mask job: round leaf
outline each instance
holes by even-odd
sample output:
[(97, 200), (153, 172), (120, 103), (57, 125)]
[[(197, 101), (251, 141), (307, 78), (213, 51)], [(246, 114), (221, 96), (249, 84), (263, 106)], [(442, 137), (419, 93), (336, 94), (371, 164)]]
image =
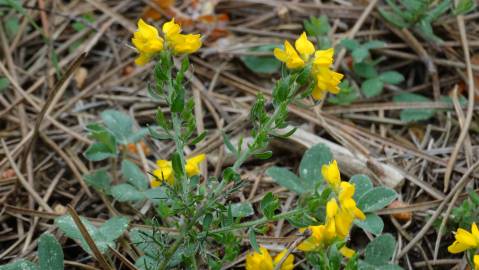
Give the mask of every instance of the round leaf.
[(359, 199), (358, 203), (358, 207), (364, 212), (373, 212), (381, 209), (385, 207), (391, 203), (397, 197), (397, 193), (393, 190), (385, 187), (377, 187), (367, 192)]

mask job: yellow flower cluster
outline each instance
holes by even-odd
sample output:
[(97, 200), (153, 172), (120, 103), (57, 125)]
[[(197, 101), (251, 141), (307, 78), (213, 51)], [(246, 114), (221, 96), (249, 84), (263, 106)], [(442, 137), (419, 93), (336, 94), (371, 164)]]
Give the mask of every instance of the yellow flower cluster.
[(136, 65), (143, 65), (149, 62), (153, 57), (164, 49), (171, 49), (174, 54), (188, 54), (196, 52), (202, 46), (201, 37), (199, 34), (181, 34), (181, 27), (172, 20), (163, 24), (162, 29), (163, 34), (166, 41), (160, 36), (158, 30), (153, 26), (148, 24), (141, 19), (138, 20), (138, 28), (133, 37), (132, 42), (140, 54), (135, 60)]
[[(282, 251), (273, 259), (266, 248), (260, 245), (260, 253), (256, 252), (249, 252), (246, 256), (246, 270), (273, 270), (278, 263), (279, 263), (286, 254), (287, 250), (286, 249)], [(294, 255), (287, 255), (289, 256), (285, 259), (280, 268), (282, 270), (292, 270), (294, 266)]]
[[(298, 247), (299, 250), (308, 251), (325, 248), (337, 238), (344, 239), (348, 236), (353, 222), (355, 218), (363, 220), (366, 218), (363, 212), (357, 207), (353, 197), (356, 188), (350, 182), (341, 181), (340, 172), (335, 159), (331, 164), (323, 165), (322, 170), (323, 177), (333, 190), (336, 196), (330, 199), (326, 206), (326, 220), (325, 224), (316, 226), (309, 226), (308, 229), (312, 232), (311, 236), (302, 242)], [(352, 257), (355, 252), (345, 246), (339, 251), (346, 257)], [(305, 228), (299, 231), (304, 232)]]
[[(157, 163), (158, 169), (154, 170), (153, 175), (157, 178), (151, 181), (151, 187), (157, 187), (161, 185), (161, 182), (165, 181), (172, 186), (174, 183), (174, 173), (171, 161), (165, 160), (158, 160)], [(206, 159), (206, 154), (201, 154), (186, 160), (185, 169), (186, 172), (189, 177), (200, 174), (199, 164)]]
[[(448, 252), (455, 254), (463, 252), (470, 249), (475, 249), (479, 248), (479, 230), (476, 224), (477, 223), (473, 223), (471, 227), (471, 232), (468, 231), (461, 228), (458, 229), (455, 235), (455, 242), (448, 247)], [(474, 269), (479, 270), (479, 255), (474, 255), (473, 259), (474, 265)]]
[(323, 98), (326, 92), (337, 94), (339, 93), (340, 89), (338, 85), (341, 81), (344, 75), (329, 69), (333, 62), (334, 49), (330, 48), (325, 50), (316, 50), (312, 42), (308, 40), (307, 34), (303, 32), (299, 38), (295, 42), (294, 48), (288, 41), (284, 41), (284, 49), (276, 48), (274, 50), (274, 54), (277, 59), (285, 63), (288, 69), (295, 69), (302, 68), (309, 64), (312, 65), (311, 73), (316, 82), (315, 88), (313, 90), (312, 95), (314, 99), (319, 100)]

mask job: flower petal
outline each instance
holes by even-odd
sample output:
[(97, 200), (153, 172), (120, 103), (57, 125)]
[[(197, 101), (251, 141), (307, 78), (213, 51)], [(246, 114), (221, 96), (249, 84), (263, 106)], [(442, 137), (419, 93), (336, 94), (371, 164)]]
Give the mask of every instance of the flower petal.
[(448, 248), (448, 251), (453, 254), (461, 253), (470, 248), (470, 246), (464, 244), (457, 241), (453, 242)]
[(323, 50), (319, 50), (315, 52), (314, 61), (313, 59), (313, 64), (317, 66), (329, 67), (333, 62), (334, 49), (332, 48), (328, 48), (330, 49)]
[[(294, 256), (291, 254), (289, 254), (282, 264), (280, 269), (283, 270), (292, 270), (294, 267)], [(276, 255), (273, 262), (275, 266), (277, 265), (286, 254), (287, 253), (287, 249), (283, 249), (277, 256)]]
[(340, 184), (341, 180), (340, 177), (340, 173), (336, 160), (333, 160), (333, 162), (327, 165), (323, 165), (321, 171), (324, 178), (333, 188), (338, 188)]
[(345, 246), (344, 246), (339, 250), (341, 254), (345, 257), (350, 258), (354, 256), (356, 252), (352, 249), (349, 248)]
[(169, 39), (173, 36), (178, 34), (181, 32), (181, 28), (180, 25), (175, 23), (173, 18), (172, 20), (163, 24), (162, 29), (163, 33), (164, 33), (166, 38)]
[(299, 53), (304, 61), (308, 61), (309, 57), (314, 53), (315, 49), (313, 43), (309, 41), (305, 32), (303, 32), (300, 36), (295, 42), (295, 47), (296, 49)]
[(460, 227), (457, 231), (455, 236), (456, 240), (457, 241), (461, 243), (470, 247), (476, 247), (478, 244), (477, 240), (475, 239), (474, 235), (467, 231), (461, 228)]

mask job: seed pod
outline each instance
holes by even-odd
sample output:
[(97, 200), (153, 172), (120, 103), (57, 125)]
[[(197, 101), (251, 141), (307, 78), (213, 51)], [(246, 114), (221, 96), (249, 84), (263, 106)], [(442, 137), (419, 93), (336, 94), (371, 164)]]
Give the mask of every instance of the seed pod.
[[(391, 215), (399, 221), (406, 222), (412, 219), (412, 212), (410, 211), (403, 211), (405, 212), (401, 212), (393, 214)], [(387, 207), (392, 209), (395, 208), (403, 208), (408, 206), (408, 204), (400, 201), (398, 200), (397, 200), (393, 202)]]

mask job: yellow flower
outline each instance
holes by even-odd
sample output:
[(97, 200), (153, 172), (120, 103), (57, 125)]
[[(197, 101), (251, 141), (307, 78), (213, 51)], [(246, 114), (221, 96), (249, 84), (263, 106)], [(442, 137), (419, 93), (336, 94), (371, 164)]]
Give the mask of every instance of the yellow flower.
[(355, 255), (355, 251), (354, 250), (349, 248), (345, 246), (344, 246), (339, 250), (341, 254), (345, 257), (350, 258), (354, 256)]
[(354, 185), (344, 181), (340, 182), (340, 189), (338, 197), (340, 205), (339, 209), (334, 217), (335, 226), (336, 230), (336, 234), (341, 238), (345, 238), (349, 233), (350, 229), (355, 218), (362, 220), (366, 218), (364, 214), (356, 205), (356, 203), (352, 197), (355, 191)]
[(168, 184), (173, 185), (174, 183), (174, 175), (171, 161), (165, 160), (157, 160), (157, 163), (158, 169), (154, 170), (153, 173), (156, 178), (156, 179), (151, 181), (151, 185), (154, 189), (154, 187), (158, 187), (161, 183), (162, 181), (166, 181)]
[(332, 48), (331, 48), (324, 50), (320, 50), (316, 51), (314, 57), (313, 64), (316, 68), (323, 67), (329, 67), (332, 65), (333, 61), (334, 49)]
[(164, 34), (169, 47), (172, 49), (175, 54), (190, 53), (194, 53), (202, 46), (201, 37), (199, 34), (181, 34), (181, 29), (180, 25), (175, 23), (173, 18), (171, 21), (164, 24), (162, 28)]
[(454, 254), (463, 252), (466, 250), (479, 247), (479, 231), (477, 226), (474, 222), (471, 227), (471, 232), (468, 232), (468, 231), (461, 228), (458, 229), (455, 235), (455, 242), (448, 247), (449, 252)]
[[(291, 255), (288, 255), (282, 264), (280, 269), (283, 270), (292, 270), (294, 267), (294, 256), (290, 254)], [(284, 250), (280, 252), (277, 256), (275, 256), (273, 263), (276, 266), (283, 258), (286, 255), (287, 251), (285, 248)]]
[[(273, 260), (269, 253), (267, 249), (260, 245), (260, 253), (256, 252), (249, 252), (246, 256), (246, 270), (273, 270), (274, 268), (281, 260), (286, 254), (287, 250), (281, 251)], [(294, 266), (294, 255), (289, 255), (286, 259), (281, 266), (280, 270), (292, 270)]]
[(143, 65), (150, 61), (152, 57), (163, 49), (163, 39), (159, 35), (158, 30), (153, 26), (148, 24), (141, 19), (139, 19), (138, 24), (138, 28), (133, 37), (132, 42), (140, 54), (138, 58), (135, 59), (135, 63), (138, 65)]
[(311, 55), (315, 52), (315, 48), (312, 42), (309, 41), (305, 32), (303, 32), (300, 36), (295, 42), (295, 47), (298, 52), (301, 56), (301, 57), (304, 61), (308, 61)]
[[(157, 178), (151, 181), (152, 188), (160, 186), (161, 182), (165, 181), (172, 186), (174, 183), (174, 174), (172, 165), (171, 161), (165, 160), (158, 160), (157, 163), (158, 169), (154, 170), (153, 174)], [(200, 172), (199, 164), (206, 159), (206, 154), (201, 154), (186, 160), (185, 170), (189, 178), (190, 177), (199, 174)]]
[(304, 61), (298, 54), (291, 44), (287, 41), (285, 41), (284, 44), (284, 50), (283, 50), (279, 48), (275, 48), (273, 52), (275, 57), (282, 62), (286, 63), (287, 68), (290, 69), (295, 69), (304, 67), (305, 63)]
[(342, 181), (341, 180), (340, 172), (336, 160), (333, 160), (331, 163), (322, 167), (322, 175), (325, 180), (333, 189), (338, 198), (331, 198), (326, 205), (326, 228), (330, 233), (334, 233), (339, 237), (343, 239), (348, 235), (353, 222), (355, 218), (363, 220), (366, 218), (364, 213), (356, 206), (356, 203), (353, 198), (355, 191), (355, 186), (348, 182)]
[(473, 260), (474, 264), (474, 268), (475, 270), (479, 270), (479, 255), (474, 255)]
[(324, 67), (320, 66), (321, 67), (313, 68), (313, 73), (316, 77), (316, 84), (313, 90), (312, 95), (315, 100), (319, 100), (323, 98), (327, 91), (333, 94), (338, 94), (340, 91), (339, 85), (344, 75), (329, 69), (328, 67)]
[(324, 179), (332, 188), (336, 190), (339, 188), (341, 181), (340, 172), (336, 160), (333, 160), (332, 163), (331, 163), (327, 165), (323, 165), (322, 168), (321, 172)]
[[(297, 248), (302, 251), (312, 251), (318, 249), (327, 247), (336, 236), (333, 232), (329, 231), (325, 225), (319, 225), (317, 226), (309, 226), (308, 228), (311, 232), (311, 236), (302, 242)], [(305, 228), (298, 230), (302, 233), (307, 229)]]
[(186, 163), (185, 168), (186, 172), (189, 177), (200, 174), (200, 170), (199, 165), (201, 162), (205, 160), (206, 156), (205, 154), (200, 154), (198, 155), (186, 160)]

